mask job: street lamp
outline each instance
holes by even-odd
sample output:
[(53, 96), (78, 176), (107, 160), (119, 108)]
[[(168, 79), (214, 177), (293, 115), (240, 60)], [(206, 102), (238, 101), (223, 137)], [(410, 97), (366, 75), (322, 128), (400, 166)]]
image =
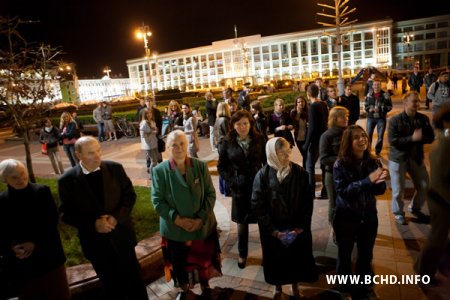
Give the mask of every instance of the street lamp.
[(410, 50), (410, 45), (411, 41), (415, 40), (414, 39), (414, 34), (408, 33), (410, 32), (405, 32), (402, 38), (403, 42), (406, 46), (408, 53)]
[(244, 81), (248, 81), (249, 71), (249, 65), (248, 67), (249, 61), (249, 54), (248, 52), (249, 50), (246, 43), (245, 39), (239, 38), (238, 39), (237, 32), (237, 28), (235, 24), (234, 28), (235, 34), (235, 38), (233, 42), (235, 48), (239, 47), (241, 50), (242, 59), (244, 66), (244, 74), (245, 76)]
[[(144, 43), (145, 53), (145, 57), (148, 63), (149, 72), (149, 76), (148, 78), (151, 94), (153, 94), (152, 74), (150, 56), (150, 49), (148, 45), (148, 39), (152, 34), (148, 26), (143, 23), (142, 22), (142, 26), (139, 27), (136, 32), (136, 37), (139, 39), (143, 39)], [(148, 90), (146, 87), (146, 93), (148, 96)]]
[(103, 70), (103, 73), (107, 74), (104, 76), (108, 78), (108, 79), (110, 78), (110, 74), (111, 70), (107, 64)]

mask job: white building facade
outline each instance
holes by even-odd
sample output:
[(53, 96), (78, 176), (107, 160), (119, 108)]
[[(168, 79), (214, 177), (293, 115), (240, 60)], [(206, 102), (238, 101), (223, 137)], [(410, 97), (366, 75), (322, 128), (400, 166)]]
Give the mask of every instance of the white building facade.
[[(131, 87), (132, 91), (145, 91), (169, 89), (192, 90), (211, 89), (225, 87), (240, 87), (245, 82), (261, 85), (277, 80), (309, 80), (316, 77), (336, 77), (338, 72), (338, 56), (335, 37), (333, 37), (334, 29), (321, 29), (313, 30), (263, 37), (255, 35), (213, 42), (212, 45), (161, 54), (154, 58), (140, 58), (127, 60)], [(344, 77), (355, 75), (362, 68), (370, 66), (386, 69), (392, 66), (392, 35), (393, 23), (391, 19), (381, 21), (355, 24), (350, 27), (340, 28), (344, 33), (342, 52), (342, 68)]]
[(102, 79), (87, 79), (78, 80), (77, 86), (79, 99), (81, 102), (95, 100), (109, 100), (120, 97), (128, 96), (132, 95), (131, 87), (129, 78), (110, 78), (106, 76)]

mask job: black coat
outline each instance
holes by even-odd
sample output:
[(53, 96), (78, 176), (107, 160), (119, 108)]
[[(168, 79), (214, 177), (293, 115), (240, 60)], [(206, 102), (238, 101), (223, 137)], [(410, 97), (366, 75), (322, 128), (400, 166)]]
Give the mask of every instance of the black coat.
[(225, 181), (229, 184), (232, 194), (232, 208), (231, 217), (233, 222), (240, 223), (254, 223), (257, 221), (250, 216), (252, 188), (254, 178), (259, 169), (266, 163), (265, 148), (264, 140), (262, 136), (258, 134), (251, 141), (247, 157), (235, 138), (225, 137), (218, 145), (219, 160), (217, 167), (219, 173)]
[[(10, 187), (6, 190), (0, 193), (0, 255), (7, 258), (11, 278), (19, 284), (35, 277), (43, 275), (52, 270), (64, 264), (66, 260), (57, 227), (59, 220), (57, 209), (49, 188), (46, 186), (30, 183), (27, 188), (20, 190), (16, 190)], [(29, 241), (35, 243), (35, 248), (31, 256), (22, 260), (16, 258), (11, 248), (11, 245)]]
[[(109, 161), (101, 161), (100, 170), (102, 173), (104, 202), (102, 203), (97, 198), (94, 192), (90, 187), (88, 182), (79, 164), (62, 175), (58, 182), (59, 195), (61, 203), (60, 210), (64, 222), (77, 228), (82, 249), (87, 259), (91, 260), (106, 253), (121, 251), (119, 249), (133, 249), (137, 242), (131, 218), (131, 212), (136, 200), (136, 195), (131, 182), (121, 165), (117, 163)], [(109, 233), (105, 234), (98, 233), (95, 229), (95, 220), (105, 214), (109, 214), (114, 216), (118, 222), (116, 229)]]
[(274, 137), (282, 137), (287, 140), (290, 144), (291, 148), (294, 147), (295, 144), (293, 136), (291, 130), (287, 129), (280, 131), (276, 131), (276, 128), (280, 126), (285, 125), (287, 126), (290, 125), (294, 126), (293, 122), (288, 112), (283, 111), (282, 116), (278, 119), (275, 114), (274, 112), (269, 118), (268, 124), (270, 133), (274, 134)]
[[(260, 170), (254, 179), (252, 199), (252, 211), (258, 220), (263, 256), (265, 281), (274, 285), (290, 284), (305, 281), (311, 282), (317, 280), (317, 274), (312, 249), (311, 220), (312, 216), (314, 193), (308, 182), (308, 174), (303, 168), (291, 162), (292, 168), (290, 173), (280, 184), (276, 176), (276, 170), (267, 165)], [(303, 229), (302, 233), (298, 235), (293, 243), (286, 248), (279, 239), (273, 236), (274, 231), (294, 230), (292, 229)]]

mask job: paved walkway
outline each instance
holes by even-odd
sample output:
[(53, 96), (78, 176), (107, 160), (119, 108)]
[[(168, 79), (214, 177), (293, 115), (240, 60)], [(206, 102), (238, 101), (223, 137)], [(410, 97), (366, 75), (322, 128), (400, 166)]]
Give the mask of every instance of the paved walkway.
[[(230, 221), (231, 198), (223, 198), (217, 191), (217, 199), (215, 210), (219, 225), (222, 251), (222, 266), (223, 276), (210, 281), (214, 299), (271, 299), (273, 287), (265, 283), (261, 264), (261, 251), (257, 226), (250, 225), (249, 257), (247, 267), (242, 270), (237, 267), (237, 233), (236, 224)], [(375, 275), (414, 275), (412, 265), (424, 243), (429, 231), (429, 225), (411, 222), (406, 226), (398, 226), (391, 216), (391, 195), (389, 187), (385, 194), (378, 198), (378, 209), (379, 225), (373, 260)], [(335, 262), (337, 248), (332, 241), (331, 232), (327, 219), (328, 200), (315, 200), (312, 227), (314, 255), (320, 271), (319, 282), (303, 286), (308, 299), (342, 299), (326, 281), (326, 275), (335, 274)], [(150, 186), (145, 169), (145, 159), (138, 138), (130, 139), (123, 138), (118, 141), (102, 143), (103, 159), (116, 160), (124, 165), (128, 174), (136, 185)], [(374, 287), (380, 299), (403, 299), (407, 300), (424, 299), (450, 299), (450, 279), (436, 288), (424, 290), (415, 285), (395, 285), (381, 284)], [(177, 292), (172, 283), (166, 283), (163, 277), (148, 285), (149, 299), (174, 299)], [(215, 186), (218, 192), (218, 180), (216, 168), (217, 154), (209, 151), (209, 140), (200, 137), (201, 150), (198, 157), (208, 161)], [(51, 167), (47, 157), (41, 155), (38, 143), (34, 142), (32, 146), (34, 172), (39, 176), (51, 174)], [(0, 160), (13, 157), (24, 161), (23, 146), (20, 142), (0, 142)], [(199, 298), (200, 290), (197, 286), (189, 295), (188, 299)], [(386, 162), (388, 142), (386, 141), (382, 154), (384, 164)], [(293, 161), (300, 162), (300, 153), (294, 148)], [(65, 154), (61, 151), (65, 167), (70, 167)], [(283, 291), (289, 296), (291, 290), (286, 286)], [(410, 188), (406, 196), (408, 202), (412, 195)], [(401, 110), (401, 106), (397, 105), (396, 112)], [(361, 125), (365, 126), (365, 120), (360, 120)], [(408, 187), (412, 186), (411, 182), (407, 182)], [(409, 222), (411, 217), (407, 212)], [(320, 169), (315, 170), (320, 174)]]

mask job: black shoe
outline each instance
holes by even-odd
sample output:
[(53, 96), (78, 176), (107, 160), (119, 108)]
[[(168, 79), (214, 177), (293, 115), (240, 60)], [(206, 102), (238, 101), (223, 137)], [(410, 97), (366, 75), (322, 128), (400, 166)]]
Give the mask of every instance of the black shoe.
[(238, 259), (238, 263), (237, 264), (240, 269), (244, 269), (246, 266), (246, 260), (248, 259), (239, 257)]
[(426, 215), (420, 211), (412, 211), (411, 214), (416, 218), (412, 220), (417, 223), (429, 224), (430, 222), (430, 216)]

